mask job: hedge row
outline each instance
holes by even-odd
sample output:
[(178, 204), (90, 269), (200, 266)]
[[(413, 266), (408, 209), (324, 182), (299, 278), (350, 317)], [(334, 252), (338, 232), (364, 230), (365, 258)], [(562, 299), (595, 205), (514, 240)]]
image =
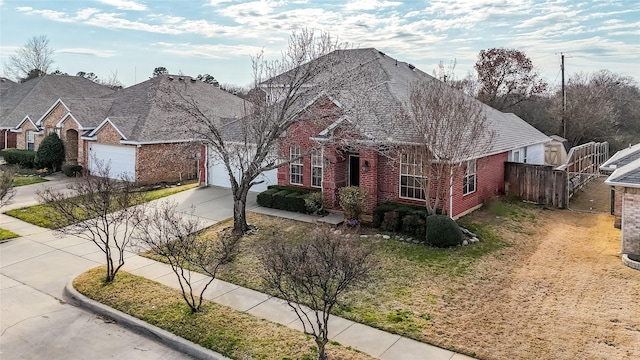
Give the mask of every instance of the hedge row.
[(15, 165), (19, 165), (24, 167), (31, 168), (37, 167), (36, 156), (36, 151), (31, 150), (8, 148), (9, 149), (4, 149), (0, 152), (5, 161), (9, 164)]
[(462, 233), (456, 222), (445, 215), (435, 215), (429, 216), (425, 207), (421, 206), (398, 203), (388, 202), (380, 205), (374, 210), (373, 219), (373, 225), (385, 231), (400, 233), (410, 236), (422, 242), (426, 242), (433, 246), (440, 247), (447, 247), (459, 244), (462, 240)]
[(272, 185), (266, 190), (257, 195), (257, 202), (260, 206), (296, 212), (305, 213), (314, 212), (307, 205), (308, 201), (305, 201), (318, 191), (278, 185)]

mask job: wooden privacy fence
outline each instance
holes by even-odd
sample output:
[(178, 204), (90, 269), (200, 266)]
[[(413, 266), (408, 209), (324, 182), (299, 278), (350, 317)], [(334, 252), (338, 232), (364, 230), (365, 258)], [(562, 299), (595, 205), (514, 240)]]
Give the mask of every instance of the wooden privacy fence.
[(562, 170), (555, 170), (550, 166), (508, 162), (505, 165), (505, 189), (507, 194), (511, 196), (517, 196), (526, 201), (534, 202), (538, 204), (551, 205), (555, 207), (562, 208), (568, 207), (569, 198), (567, 188), (568, 184), (567, 177), (567, 172)]

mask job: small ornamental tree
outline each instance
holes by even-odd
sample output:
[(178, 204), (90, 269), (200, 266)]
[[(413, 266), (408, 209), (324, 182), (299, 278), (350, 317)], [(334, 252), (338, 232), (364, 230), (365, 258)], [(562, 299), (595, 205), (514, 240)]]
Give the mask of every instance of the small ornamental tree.
[(327, 228), (318, 228), (304, 242), (293, 245), (275, 236), (262, 250), (260, 257), (265, 270), (263, 279), (268, 289), (286, 301), (295, 313), (302, 324), (304, 333), (313, 337), (318, 347), (318, 360), (328, 360), (325, 347), (328, 342), (330, 315), (335, 306), (344, 299), (344, 294), (356, 288), (365, 286), (376, 266), (373, 257), (373, 247), (369, 244), (364, 244), (353, 238), (347, 238), (333, 233)]
[(65, 151), (63, 142), (54, 131), (48, 135), (47, 135), (38, 148), (36, 155), (36, 162), (38, 165), (46, 167), (50, 169), (54, 172), (59, 169), (65, 157)]
[(359, 221), (362, 214), (364, 210), (364, 202), (366, 198), (367, 194), (365, 189), (359, 187), (353, 186), (346, 187), (340, 188), (339, 192), (340, 206), (344, 209), (347, 220), (352, 220)]

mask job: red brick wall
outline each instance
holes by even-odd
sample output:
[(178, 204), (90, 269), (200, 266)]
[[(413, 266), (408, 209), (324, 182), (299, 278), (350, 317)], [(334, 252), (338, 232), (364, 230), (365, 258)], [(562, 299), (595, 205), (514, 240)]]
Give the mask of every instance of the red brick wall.
[[(17, 144), (17, 133), (12, 132), (9, 130), (0, 130), (0, 149), (9, 148), (16, 148)], [(6, 142), (6, 147), (5, 145)]]
[(198, 160), (195, 155), (201, 151), (200, 145), (183, 143), (175, 143), (171, 144), (157, 144), (143, 145), (137, 148), (136, 161), (136, 176), (138, 181), (143, 183), (172, 182), (188, 180), (197, 178)]
[[(28, 120), (23, 123), (21, 128), (22, 132), (16, 134), (16, 148), (21, 149), (27, 149), (26, 141), (27, 131), (36, 131), (35, 126)], [(37, 150), (37, 146), (39, 145), (39, 139), (38, 135), (34, 135), (34, 150)]]

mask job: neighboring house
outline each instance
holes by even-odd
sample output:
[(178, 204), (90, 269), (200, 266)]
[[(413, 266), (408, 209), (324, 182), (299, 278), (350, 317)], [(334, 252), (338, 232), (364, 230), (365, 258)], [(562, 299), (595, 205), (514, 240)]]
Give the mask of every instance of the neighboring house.
[(108, 164), (113, 178), (125, 174), (130, 178), (143, 183), (169, 182), (198, 178), (201, 144), (194, 141), (194, 134), (189, 131), (189, 124), (193, 123), (193, 117), (188, 106), (179, 106), (185, 102), (177, 93), (183, 93), (186, 98), (193, 100), (203, 114), (212, 118), (231, 118), (243, 115), (245, 101), (222, 90), (187, 76), (162, 75), (126, 88), (97, 97), (62, 96), (52, 101), (32, 120), (32, 116), (26, 116), (14, 130), (19, 133), (17, 147), (36, 150), (43, 137), (53, 131), (57, 132), (65, 144), (66, 162), (79, 164), (91, 171), (101, 162)]
[[(626, 254), (640, 254), (640, 157), (617, 167), (604, 183), (611, 186), (615, 189), (615, 213), (616, 223), (622, 230), (621, 249), (621, 253)], [(618, 158), (618, 165), (624, 158), (628, 159), (630, 154), (628, 153)]]
[[(329, 208), (339, 208), (338, 192), (340, 188), (347, 186), (358, 186), (367, 190), (366, 212), (370, 214), (378, 204), (389, 201), (423, 204), (426, 197), (420, 185), (422, 169), (421, 159), (407, 149), (421, 144), (410, 124), (402, 123), (396, 115), (409, 100), (409, 89), (412, 82), (423, 81), (431, 82), (435, 90), (446, 85), (411, 65), (394, 59), (375, 49), (357, 49), (353, 50), (339, 50), (344, 63), (330, 68), (334, 73), (345, 68), (345, 77), (352, 76), (361, 79), (372, 79), (369, 88), (375, 89), (373, 94), (366, 95), (375, 100), (369, 102), (366, 111), (355, 124), (361, 143), (375, 144), (371, 146), (353, 147), (336, 145), (326, 139), (333, 137), (344, 122), (350, 122), (350, 104), (356, 103), (359, 95), (342, 90), (317, 99), (304, 113), (312, 118), (315, 109), (322, 108), (325, 113), (332, 108), (337, 114), (331, 120), (324, 117), (322, 121), (310, 121), (303, 119), (290, 128), (280, 146), (280, 153), (292, 159), (302, 158), (278, 169), (278, 184), (320, 189), (326, 204)], [(544, 164), (545, 145), (550, 139), (514, 114), (504, 113), (482, 104), (482, 108), (488, 120), (489, 131), (495, 134), (492, 143), (462, 162), (463, 169), (452, 182), (445, 209), (449, 215), (455, 218), (474, 210), (492, 197), (504, 191), (504, 163), (509, 161)], [(384, 156), (376, 146), (397, 146), (400, 150), (396, 156)], [(326, 144), (321, 151), (309, 152), (319, 144)]]
[[(40, 129), (35, 125), (56, 100), (61, 97), (70, 97), (83, 99), (100, 97), (113, 93), (111, 89), (105, 86), (97, 84), (87, 79), (80, 77), (60, 75), (47, 75), (29, 80), (23, 83), (10, 85), (7, 91), (0, 94), (0, 129), (3, 135), (1, 148), (11, 148), (36, 149), (43, 136)], [(25, 131), (15, 131), (17, 125)]]
[[(619, 151), (599, 167), (601, 172), (610, 176), (608, 180), (613, 180), (613, 174), (620, 170), (615, 177), (619, 177), (624, 168), (631, 164), (640, 159), (640, 143)], [(624, 186), (621, 187), (617, 185), (608, 184), (612, 186), (611, 192), (612, 213), (614, 216), (614, 226), (618, 228), (622, 227), (622, 218), (623, 214), (622, 205), (624, 196), (626, 189)]]

